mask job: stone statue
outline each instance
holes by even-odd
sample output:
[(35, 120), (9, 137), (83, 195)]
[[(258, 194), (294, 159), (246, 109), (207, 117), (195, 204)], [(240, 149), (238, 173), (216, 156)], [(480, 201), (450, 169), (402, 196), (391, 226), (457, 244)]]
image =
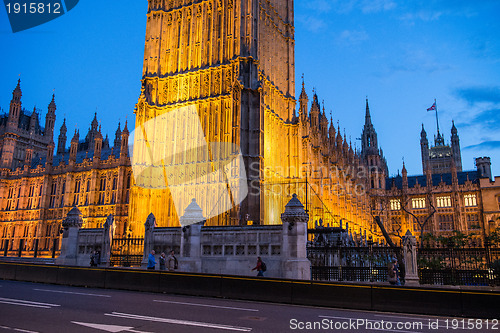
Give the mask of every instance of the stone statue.
[(104, 225), (103, 236), (103, 242), (101, 247), (102, 251), (101, 256), (101, 264), (105, 266), (108, 266), (111, 252), (111, 247), (112, 241), (114, 234), (114, 218), (112, 214), (108, 215), (108, 216)]
[(417, 261), (416, 246), (416, 239), (408, 229), (403, 239), (403, 258), (405, 266), (406, 275), (405, 278), (406, 284), (412, 285), (419, 284), (418, 273)]

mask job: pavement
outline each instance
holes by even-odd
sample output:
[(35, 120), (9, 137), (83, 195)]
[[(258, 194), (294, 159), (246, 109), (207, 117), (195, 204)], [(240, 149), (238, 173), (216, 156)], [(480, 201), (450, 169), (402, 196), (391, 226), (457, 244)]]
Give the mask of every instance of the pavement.
[(429, 316), (395, 313), (387, 313), (338, 309), (213, 298), (184, 296), (104, 289), (81, 288), (64, 286), (0, 280), (0, 332), (86, 332), (90, 333), (109, 332), (157, 333), (164, 332), (293, 332), (301, 331), (342, 332), (500, 332), (500, 325), (498, 319), (494, 320)]

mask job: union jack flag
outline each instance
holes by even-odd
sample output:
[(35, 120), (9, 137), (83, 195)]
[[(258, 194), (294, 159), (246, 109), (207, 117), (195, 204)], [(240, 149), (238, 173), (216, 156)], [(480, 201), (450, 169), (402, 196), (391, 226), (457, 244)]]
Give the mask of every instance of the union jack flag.
[(427, 109), (427, 111), (431, 111), (436, 110), (436, 103), (435, 101), (431, 107)]

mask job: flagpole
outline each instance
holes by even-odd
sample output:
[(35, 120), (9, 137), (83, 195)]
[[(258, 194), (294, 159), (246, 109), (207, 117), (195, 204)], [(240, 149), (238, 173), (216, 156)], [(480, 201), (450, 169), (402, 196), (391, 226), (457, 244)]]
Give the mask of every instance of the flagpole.
[(436, 98), (434, 103), (435, 107), (436, 118), (437, 126), (437, 130), (439, 136), (439, 128), (438, 115), (438, 111), (437, 107)]

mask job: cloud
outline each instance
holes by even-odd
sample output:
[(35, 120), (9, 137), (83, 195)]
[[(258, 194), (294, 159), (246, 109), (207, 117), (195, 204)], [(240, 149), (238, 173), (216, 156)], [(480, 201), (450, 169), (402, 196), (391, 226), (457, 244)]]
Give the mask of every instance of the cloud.
[(297, 21), (301, 23), (302, 27), (310, 32), (316, 33), (325, 30), (327, 26), (326, 22), (316, 16), (312, 15), (301, 15), (297, 16)]
[(321, 13), (326, 13), (331, 11), (332, 9), (332, 2), (329, 0), (309, 0), (307, 4), (307, 8), (309, 8)]
[(500, 130), (500, 109), (496, 108), (484, 110), (475, 115), (473, 119), (471, 120), (471, 124), (478, 124), (486, 130), (490, 130), (494, 131), (496, 130)]
[(384, 11), (387, 11), (395, 8), (396, 7), (396, 3), (394, 1), (390, 0), (365, 0), (360, 3), (361, 10), (364, 14), (373, 13)]
[(333, 10), (340, 14), (349, 14), (354, 10), (358, 10), (365, 14), (369, 14), (381, 12), (391, 10), (397, 7), (395, 0), (308, 0), (307, 8), (313, 9), (317, 11), (322, 13), (329, 12)]
[(500, 149), (500, 141), (484, 141), (479, 144), (467, 146), (462, 149), (464, 150), (493, 150)]
[(415, 21), (419, 20), (428, 22), (429, 21), (433, 21), (437, 20), (443, 15), (443, 11), (427, 11), (421, 10), (416, 12), (403, 14), (400, 18), (400, 20), (405, 21), (409, 23), (413, 23), (413, 21)]
[[(455, 94), (460, 98), (466, 101), (471, 105), (479, 103), (500, 103), (500, 87), (490, 86), (485, 86), (481, 87), (474, 87), (460, 88), (456, 89)], [(500, 118), (497, 119), (500, 120)]]
[(339, 37), (341, 41), (346, 42), (350, 44), (355, 44), (368, 39), (369, 37), (367, 33), (365, 31), (361, 30), (362, 31), (354, 30), (346, 30), (342, 31)]
[(396, 58), (396, 62), (389, 65), (388, 72), (419, 72), (432, 73), (440, 71), (444, 71), (449, 70), (453, 68), (450, 64), (443, 63), (436, 60), (436, 58), (418, 47), (414, 45), (408, 45), (403, 47), (403, 52)]

